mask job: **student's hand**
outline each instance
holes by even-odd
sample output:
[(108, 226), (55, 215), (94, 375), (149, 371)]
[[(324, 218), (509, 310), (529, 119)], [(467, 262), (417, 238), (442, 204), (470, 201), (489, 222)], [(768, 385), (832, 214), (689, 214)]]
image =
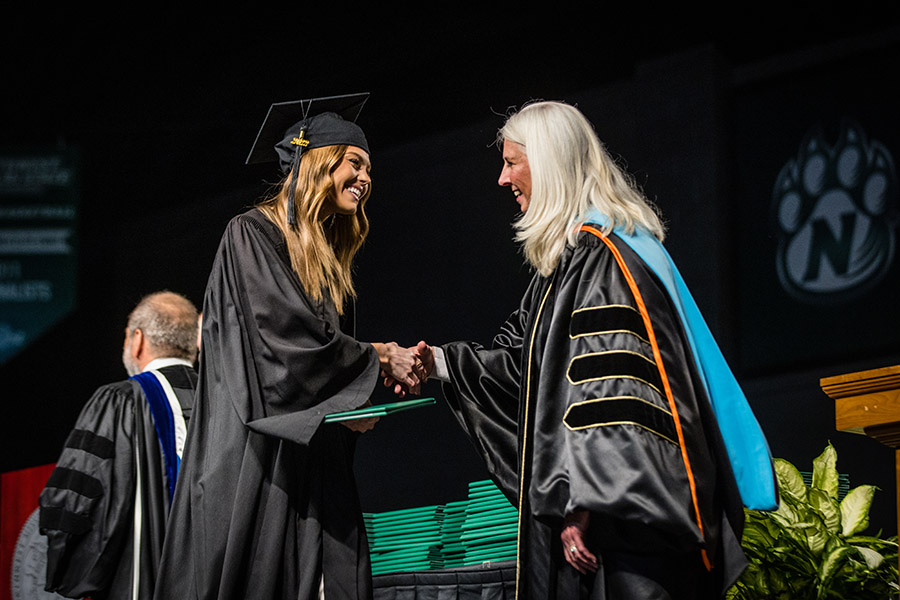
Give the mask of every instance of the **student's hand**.
[(407, 393), (418, 393), (420, 388), (420, 380), (416, 372), (421, 369), (421, 362), (415, 357), (412, 348), (404, 348), (393, 342), (387, 343), (372, 343), (378, 354), (382, 377), (385, 377), (385, 385), (395, 385), (395, 392), (402, 397)]

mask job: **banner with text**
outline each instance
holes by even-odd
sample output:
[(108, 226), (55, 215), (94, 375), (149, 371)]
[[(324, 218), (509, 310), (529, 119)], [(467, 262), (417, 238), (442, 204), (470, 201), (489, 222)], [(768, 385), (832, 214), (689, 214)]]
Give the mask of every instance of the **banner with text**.
[(77, 269), (77, 224), (79, 197), (79, 171), (77, 154), (73, 151), (22, 152), (0, 152), (0, 366), (12, 358), (74, 308), (76, 301)]

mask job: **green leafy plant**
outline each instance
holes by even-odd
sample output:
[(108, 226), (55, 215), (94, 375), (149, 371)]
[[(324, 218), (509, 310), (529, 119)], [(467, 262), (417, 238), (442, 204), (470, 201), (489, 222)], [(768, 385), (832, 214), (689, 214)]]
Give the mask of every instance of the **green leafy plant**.
[(726, 596), (728, 600), (813, 600), (836, 599), (845, 600), (888, 599), (898, 592), (898, 548), (896, 536), (885, 539), (861, 534), (869, 526), (869, 512), (876, 487), (869, 485), (862, 485), (852, 489), (839, 501), (836, 451), (830, 443), (821, 455), (814, 460), (811, 484), (807, 485), (798, 469), (785, 459), (775, 459), (775, 467), (779, 485), (780, 501), (776, 511), (745, 510), (746, 517), (742, 545), (750, 565)]

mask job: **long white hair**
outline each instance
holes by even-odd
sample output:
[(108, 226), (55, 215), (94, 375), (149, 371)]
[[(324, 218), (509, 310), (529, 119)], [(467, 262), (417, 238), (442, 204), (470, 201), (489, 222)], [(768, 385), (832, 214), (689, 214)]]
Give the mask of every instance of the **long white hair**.
[(566, 244), (573, 245), (590, 208), (595, 207), (609, 219), (607, 231), (620, 226), (629, 234), (639, 225), (660, 240), (664, 238), (664, 226), (655, 208), (641, 193), (628, 174), (621, 170), (605, 149), (590, 123), (578, 109), (565, 103), (543, 101), (529, 104), (510, 117), (498, 133), (498, 144), (508, 141), (523, 145), (531, 173), (531, 195), (526, 213), (515, 224), (516, 240), (521, 242), (526, 260), (542, 275), (549, 275), (555, 268)]

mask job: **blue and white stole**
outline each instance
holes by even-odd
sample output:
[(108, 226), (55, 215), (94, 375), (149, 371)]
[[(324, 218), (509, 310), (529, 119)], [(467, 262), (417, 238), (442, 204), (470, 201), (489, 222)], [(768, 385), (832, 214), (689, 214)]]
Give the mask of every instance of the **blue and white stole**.
[(140, 384), (148, 403), (164, 458), (170, 504), (173, 498), (175, 486), (183, 452), (186, 435), (186, 426), (180, 404), (169, 382), (158, 370), (148, 370), (131, 377)]
[[(719, 426), (744, 506), (759, 510), (775, 510), (778, 505), (774, 467), (768, 443), (750, 406), (678, 270), (667, 251), (656, 237), (639, 227), (630, 235), (617, 226), (613, 231), (645, 262), (663, 283), (677, 309), (693, 352), (696, 367), (704, 384)], [(607, 216), (592, 207), (584, 222), (598, 224), (604, 230), (610, 222)]]
[[(151, 369), (131, 377), (140, 385), (147, 400), (164, 458), (169, 502), (170, 508), (174, 495), (174, 491), (186, 437), (186, 426), (180, 404), (168, 380), (158, 371)], [(132, 600), (138, 600), (140, 592), (141, 536), (142, 532), (142, 478), (140, 449), (135, 447), (136, 486), (133, 531)]]

